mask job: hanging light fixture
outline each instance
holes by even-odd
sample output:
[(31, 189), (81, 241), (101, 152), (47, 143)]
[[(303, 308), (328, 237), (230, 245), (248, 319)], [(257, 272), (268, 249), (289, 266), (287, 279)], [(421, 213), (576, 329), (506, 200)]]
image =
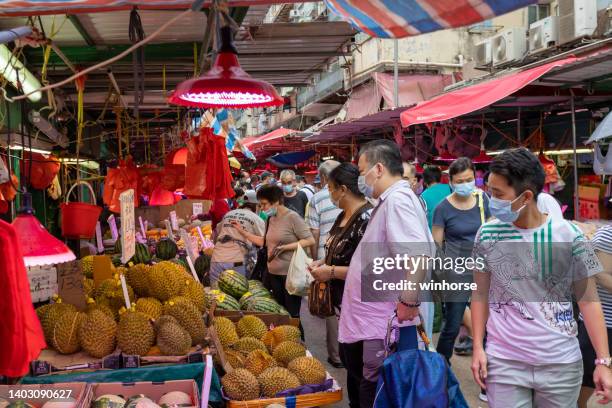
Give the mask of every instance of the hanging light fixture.
[(23, 204), (12, 224), (16, 231), (26, 267), (57, 264), (71, 261), (76, 259), (74, 253), (61, 241), (49, 233), (34, 215), (31, 202), (32, 199), (30, 193), (23, 193), (22, 198)]
[(445, 152), (444, 153), (434, 158), (434, 161), (447, 162), (451, 162), (457, 159), (457, 157), (449, 153)]
[(481, 143), (481, 146), (479, 154), (473, 158), (472, 157), (472, 162), (475, 164), (484, 164), (492, 162), (493, 158), (487, 154), (485, 150), (484, 143)]
[(221, 28), (221, 44), (213, 67), (203, 76), (185, 81), (179, 84), (168, 101), (173, 104), (189, 107), (206, 108), (248, 108), (267, 107), (283, 105), (284, 100), (272, 85), (264, 81), (258, 80), (253, 78), (241, 68), (237, 57), (238, 53), (233, 43), (232, 27), (226, 26)]

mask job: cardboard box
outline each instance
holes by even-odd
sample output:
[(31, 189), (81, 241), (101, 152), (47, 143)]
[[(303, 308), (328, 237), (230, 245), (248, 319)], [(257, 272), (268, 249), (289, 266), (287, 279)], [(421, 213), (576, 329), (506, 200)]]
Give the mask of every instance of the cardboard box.
[(83, 403), (87, 398), (89, 391), (88, 384), (80, 382), (73, 382), (69, 383), (43, 384), (21, 385), (0, 385), (0, 398), (3, 398), (10, 402), (14, 402), (17, 400), (22, 400), (28, 402), (36, 407), (41, 408), (47, 401), (55, 399), (64, 400), (67, 398), (72, 398), (76, 401), (74, 407), (81, 407)]
[(188, 394), (191, 398), (193, 407), (199, 407), (200, 403), (200, 397), (197, 384), (194, 380), (174, 380), (176, 381), (154, 382), (116, 383), (99, 383), (91, 384), (91, 389), (89, 401), (89, 405), (82, 406), (82, 408), (87, 408), (99, 397), (107, 394), (118, 395), (122, 396), (126, 400), (132, 396), (141, 394), (146, 396), (154, 402), (157, 403), (164, 394), (174, 391), (180, 391)]

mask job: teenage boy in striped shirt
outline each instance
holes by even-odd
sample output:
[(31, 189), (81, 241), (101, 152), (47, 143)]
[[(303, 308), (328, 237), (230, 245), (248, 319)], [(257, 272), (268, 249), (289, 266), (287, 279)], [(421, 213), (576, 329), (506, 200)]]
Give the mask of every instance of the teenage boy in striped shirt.
[[(577, 227), (565, 220), (554, 219), (538, 210), (537, 197), (543, 187), (545, 175), (537, 157), (525, 148), (509, 150), (496, 157), (491, 165), (488, 185), (491, 196), (489, 207), (494, 220), (482, 225), (476, 237), (473, 257), (484, 259), (484, 269), (473, 274), (477, 289), (473, 293), (471, 307), (473, 330), (473, 349), (472, 370), (476, 382), (487, 391), (490, 408), (507, 407), (576, 407), (582, 379), (582, 359), (577, 337), (577, 327), (569, 294), (573, 291), (597, 357), (593, 380), (601, 403), (609, 402), (607, 394), (612, 388), (612, 377), (607, 332), (592, 276), (603, 271), (594, 251)], [(483, 344), (486, 325), (486, 352)]]

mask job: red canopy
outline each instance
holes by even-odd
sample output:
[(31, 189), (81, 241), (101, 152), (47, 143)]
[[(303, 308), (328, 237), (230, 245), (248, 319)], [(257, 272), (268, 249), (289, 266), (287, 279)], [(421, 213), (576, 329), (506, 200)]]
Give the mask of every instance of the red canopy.
[(574, 56), (556, 61), (520, 72), (509, 74), (504, 76), (446, 93), (427, 101), (420, 103), (416, 106), (403, 112), (400, 116), (403, 128), (413, 125), (447, 120), (482, 109), (514, 93), (533, 82), (554, 68), (576, 61), (578, 59)]
[(254, 138), (247, 138), (242, 141), (242, 145), (252, 150), (254, 146), (257, 147), (263, 147), (262, 144), (265, 143), (269, 143), (283, 138), (292, 134), (296, 132), (295, 130), (285, 128), (281, 127), (282, 128), (277, 129), (262, 136)]

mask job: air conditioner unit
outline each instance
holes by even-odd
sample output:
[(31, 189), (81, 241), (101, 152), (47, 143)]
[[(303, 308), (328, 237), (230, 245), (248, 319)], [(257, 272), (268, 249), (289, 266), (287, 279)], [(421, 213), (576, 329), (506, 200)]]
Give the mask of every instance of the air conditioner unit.
[(504, 64), (522, 59), (526, 51), (527, 41), (525, 30), (522, 28), (510, 28), (504, 30), (491, 38), (491, 50), (493, 65), (496, 66)]
[(474, 59), (477, 67), (486, 66), (492, 63), (491, 46), (491, 39), (486, 39), (486, 40), (475, 45), (475, 57)]
[(592, 35), (595, 31), (597, 27), (597, 0), (559, 0), (558, 6), (559, 14), (559, 44), (564, 44), (583, 37)]
[(551, 16), (535, 22), (529, 26), (529, 53), (536, 53), (558, 44), (559, 39), (558, 24), (558, 16)]

